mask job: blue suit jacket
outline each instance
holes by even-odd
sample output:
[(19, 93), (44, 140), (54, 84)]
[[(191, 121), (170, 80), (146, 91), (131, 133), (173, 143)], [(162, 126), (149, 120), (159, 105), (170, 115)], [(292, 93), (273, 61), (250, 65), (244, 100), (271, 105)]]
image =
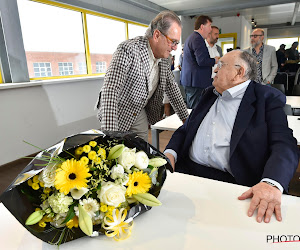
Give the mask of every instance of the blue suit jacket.
[[(260, 182), (262, 178), (269, 178), (275, 180), (281, 184), (286, 192), (288, 191), (288, 186), (298, 165), (299, 155), (299, 151), (296, 140), (292, 134), (292, 130), (288, 128), (287, 118), (283, 110), (285, 103), (285, 97), (279, 90), (251, 81), (248, 87), (241, 102), (235, 121), (233, 128), (230, 145), (230, 159), (229, 161), (232, 172), (238, 184), (252, 186)], [(183, 157), (188, 157), (190, 147), (200, 124), (215, 101), (217, 97), (213, 92), (213, 86), (204, 91), (197, 107), (193, 110), (188, 119), (173, 135), (169, 143), (166, 148), (174, 150), (178, 154), (178, 158)]]
[(212, 67), (213, 67), (215, 63), (215, 59), (211, 58), (210, 57), (207, 47), (203, 38), (198, 32), (194, 31), (187, 39), (185, 42), (182, 67), (181, 76), (181, 84), (184, 86), (203, 88), (207, 88), (207, 87), (211, 86), (212, 82), (211, 75), (212, 71)]

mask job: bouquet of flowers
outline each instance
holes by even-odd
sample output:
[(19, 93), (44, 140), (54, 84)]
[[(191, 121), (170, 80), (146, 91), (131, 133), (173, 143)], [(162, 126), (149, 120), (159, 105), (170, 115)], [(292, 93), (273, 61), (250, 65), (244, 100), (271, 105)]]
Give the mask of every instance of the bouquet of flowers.
[(3, 194), (1, 198), (2, 202), (19, 221), (33, 234), (44, 241), (54, 244), (60, 244), (86, 235), (91, 236), (97, 236), (102, 233), (117, 240), (125, 239), (130, 236), (134, 217), (148, 210), (153, 206), (162, 205), (157, 198), (166, 176), (166, 167), (171, 168), (163, 155), (150, 145), (133, 134), (127, 134), (115, 132), (105, 133), (95, 130), (90, 131), (69, 137), (48, 149), (41, 152), (35, 157)]

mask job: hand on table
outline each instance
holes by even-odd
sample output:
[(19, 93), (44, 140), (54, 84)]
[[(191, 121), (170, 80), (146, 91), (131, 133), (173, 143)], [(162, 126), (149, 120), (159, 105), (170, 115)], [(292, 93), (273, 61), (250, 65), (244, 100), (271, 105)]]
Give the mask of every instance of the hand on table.
[(248, 212), (248, 216), (251, 217), (256, 209), (258, 209), (257, 215), (256, 219), (258, 223), (262, 222), (264, 215), (265, 217), (264, 222), (267, 223), (269, 222), (273, 213), (275, 213), (276, 218), (278, 221), (282, 221), (281, 212), (281, 197), (282, 195), (280, 190), (266, 183), (262, 182), (257, 184), (237, 198), (240, 200), (244, 200), (252, 197), (252, 198)]
[(171, 165), (174, 171), (175, 171), (175, 159), (173, 155), (169, 153), (165, 153), (165, 157), (166, 155), (167, 159), (168, 157), (171, 163)]

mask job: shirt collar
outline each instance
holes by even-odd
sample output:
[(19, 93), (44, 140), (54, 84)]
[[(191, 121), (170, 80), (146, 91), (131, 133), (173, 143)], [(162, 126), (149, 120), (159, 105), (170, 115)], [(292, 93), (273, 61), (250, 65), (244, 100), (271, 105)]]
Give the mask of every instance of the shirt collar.
[(216, 44), (215, 44), (211, 47), (205, 38), (206, 47), (207, 45), (208, 48), (212, 48), (216, 47)]
[(225, 98), (230, 98), (232, 99), (245, 92), (248, 86), (251, 81), (252, 80), (248, 80), (244, 82), (226, 90), (222, 93), (222, 95), (219, 93), (214, 89), (214, 93), (218, 96), (221, 96)]

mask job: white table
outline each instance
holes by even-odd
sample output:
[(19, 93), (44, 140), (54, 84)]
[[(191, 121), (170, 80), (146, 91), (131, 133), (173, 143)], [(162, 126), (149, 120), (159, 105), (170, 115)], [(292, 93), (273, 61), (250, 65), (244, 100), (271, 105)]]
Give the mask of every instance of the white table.
[(287, 116), (288, 123), (289, 129), (290, 127), (293, 131), (293, 136), (296, 138), (298, 146), (300, 145), (300, 116)]
[(292, 105), (291, 106), (294, 110), (295, 108), (300, 109), (300, 96), (286, 96), (286, 104)]
[[(153, 125), (151, 125), (151, 131), (152, 145), (158, 149), (159, 149), (159, 133), (166, 130), (170, 131), (174, 131), (178, 129), (183, 123), (182, 122), (179, 118), (177, 114), (174, 114), (160, 121)], [(191, 113), (192, 109), (188, 109), (189, 114)]]
[[(156, 207), (134, 219), (134, 224), (131, 237), (124, 241), (117, 242), (104, 236), (92, 238), (85, 237), (61, 245), (60, 250), (95, 249), (131, 249), (135, 250), (170, 249), (174, 250), (193, 249), (235, 250), (274, 249), (300, 249), (300, 242), (280, 243), (267, 243), (267, 236), (296, 235), (300, 235), (300, 198), (286, 195), (282, 196), (282, 210), (283, 222), (277, 222), (274, 216), (269, 224), (256, 222), (255, 217), (250, 218), (246, 215), (251, 200), (240, 201), (236, 198), (247, 190), (247, 187), (216, 181), (177, 173), (171, 174), (169, 173), (159, 198), (163, 205)], [(4, 206), (0, 203), (0, 216), (1, 220), (0, 235), (0, 245), (2, 250), (12, 250), (16, 249), (31, 250), (49, 249), (57, 250), (56, 247), (43, 242), (28, 232), (8, 211)]]

